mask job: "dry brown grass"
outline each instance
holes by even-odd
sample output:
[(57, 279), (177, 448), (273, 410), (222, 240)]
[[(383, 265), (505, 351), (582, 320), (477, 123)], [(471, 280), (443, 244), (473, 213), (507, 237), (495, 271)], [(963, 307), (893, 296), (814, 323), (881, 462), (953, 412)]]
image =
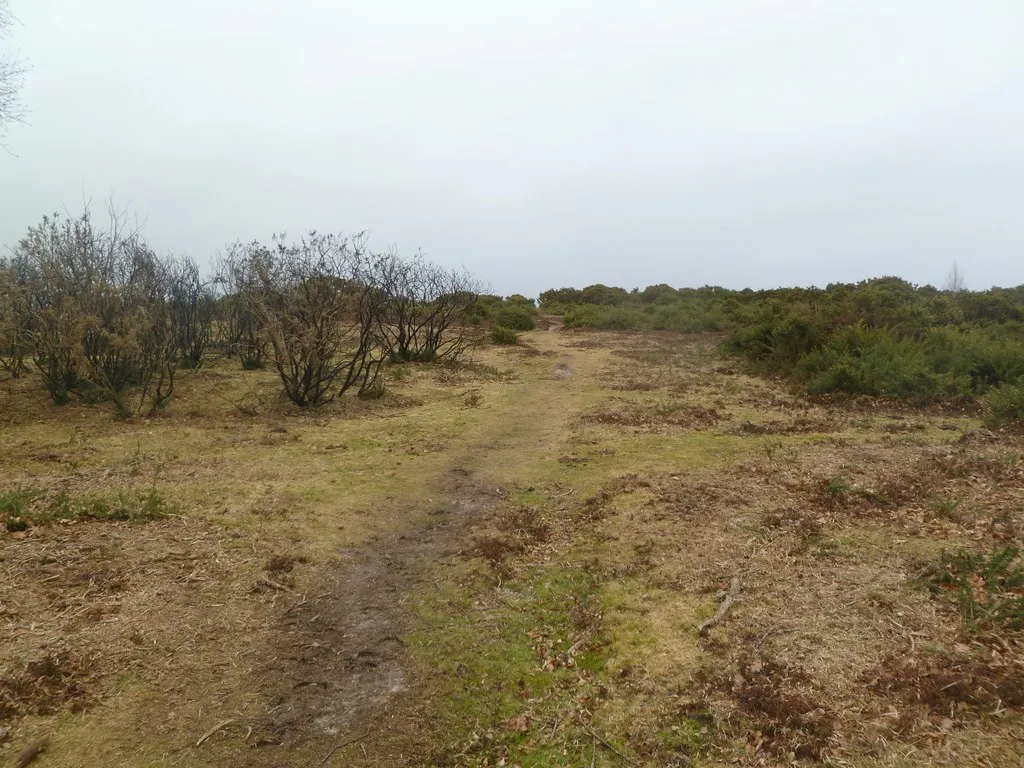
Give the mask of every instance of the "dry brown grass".
[[(940, 551), (966, 547), (983, 551), (1019, 536), (1022, 495), (1020, 446), (1012, 437), (973, 432), (970, 420), (949, 431), (950, 414), (916, 414), (910, 442), (892, 440), (895, 412), (829, 411), (786, 393), (765, 393), (763, 384), (714, 392), (702, 390), (706, 370), (692, 364), (682, 383), (676, 370), (661, 371), (657, 389), (686, 391), (690, 402), (720, 411), (716, 434), (744, 438), (750, 446), (742, 460), (723, 466), (688, 467), (684, 454), (657, 474), (623, 474), (581, 498), (570, 514), (574, 531), (560, 557), (582, 561), (602, 586), (601, 641), (609, 675), (591, 712), (633, 757), (648, 765), (734, 763), (772, 766), (797, 761), (860, 765), (1014, 763), (1015, 734), (1022, 723), (1018, 690), (1024, 657), (1019, 636), (988, 639), (971, 634), (951, 602), (936, 599), (917, 584), (922, 562), (936, 562)], [(653, 387), (608, 387), (641, 395), (608, 399), (580, 423), (619, 430), (618, 455), (636, 452), (629, 445), (653, 418), (627, 418)], [(742, 579), (742, 599), (705, 640), (697, 637), (696, 626), (713, 612), (732, 576)], [(706, 426), (660, 423), (653, 431), (677, 428), (696, 437)], [(649, 346), (629, 353), (653, 365), (659, 353)], [(533, 557), (520, 552), (505, 559), (507, 568)], [(591, 478), (589, 463), (572, 462)]]
[(710, 428), (729, 418), (728, 414), (721, 412), (715, 408), (673, 400), (651, 401), (611, 400), (583, 417), (584, 423), (591, 423), (635, 428), (639, 430), (654, 431), (665, 428), (679, 428), (691, 430)]
[[(949, 595), (923, 589), (920, 575), (947, 550), (989, 551), (1020, 540), (1024, 529), (1024, 444), (1019, 436), (981, 432), (972, 414), (906, 411), (886, 403), (814, 401), (723, 364), (710, 338), (544, 332), (528, 337), (539, 353), (490, 350), (474, 365), (440, 368), (409, 364), (384, 401), (342, 402), (307, 417), (277, 399), (271, 374), (212, 369), (182, 382), (182, 395), (161, 418), (120, 424), (96, 409), (54, 409), (21, 381), (6, 389), (0, 465), (6, 489), (31, 491), (40, 510), (61, 494), (76, 498), (157, 487), (171, 514), (140, 524), (112, 521), (39, 524), (0, 538), (0, 713), (11, 753), (40, 735), (54, 734), (48, 759), (66, 765), (233, 765), (317, 764), (347, 734), (324, 734), (292, 751), (260, 743), (246, 728), (273, 719), (285, 685), (266, 671), (298, 660), (370, 678), (376, 656), (333, 656), (320, 613), (336, 603), (338, 626), (361, 626), (332, 588), (341, 550), (374, 577), (357, 589), (368, 610), (381, 601), (396, 616), (433, 596), (440, 616), (420, 632), (421, 662), (403, 661), (402, 638), (388, 641), (388, 664), (402, 666), (404, 691), (366, 704), (368, 737), (337, 752), (336, 765), (565, 765), (622, 763), (595, 735), (641, 765), (777, 765), (797, 762), (863, 766), (1020, 764), (1024, 646), (1020, 631), (970, 628)], [(386, 557), (417, 551), (412, 541), (449, 518), (455, 494), (441, 482), (455, 467), (467, 467), (493, 506), (469, 512), (438, 563), (375, 562), (367, 541), (392, 541)], [(739, 602), (704, 636), (696, 628), (715, 612), (735, 576), (740, 578)], [(447, 674), (457, 681), (460, 709), (445, 719)], [(423, 590), (389, 592), (387, 584), (398, 572), (405, 591), (416, 574)], [(197, 737), (228, 717), (235, 721), (196, 748)], [(476, 679), (463, 671), (494, 652)], [(526, 644), (527, 672), (510, 663)], [(553, 352), (572, 375), (557, 379)]]

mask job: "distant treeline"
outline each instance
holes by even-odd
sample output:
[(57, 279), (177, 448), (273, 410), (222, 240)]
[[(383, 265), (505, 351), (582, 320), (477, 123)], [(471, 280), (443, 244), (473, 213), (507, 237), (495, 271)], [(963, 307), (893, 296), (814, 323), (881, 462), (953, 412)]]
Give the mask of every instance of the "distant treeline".
[(790, 376), (802, 383), (810, 393), (834, 392), (895, 398), (917, 404), (946, 403), (970, 404), (983, 400), (992, 422), (1024, 421), (1024, 286), (976, 291), (943, 291), (930, 286), (916, 286), (898, 278), (886, 277), (850, 284), (832, 284), (824, 288), (792, 288), (735, 291), (720, 287), (675, 289), (665, 284), (632, 291), (602, 285), (544, 291), (539, 298), (545, 312), (563, 316), (566, 327), (623, 330), (730, 331), (726, 348), (764, 372)]

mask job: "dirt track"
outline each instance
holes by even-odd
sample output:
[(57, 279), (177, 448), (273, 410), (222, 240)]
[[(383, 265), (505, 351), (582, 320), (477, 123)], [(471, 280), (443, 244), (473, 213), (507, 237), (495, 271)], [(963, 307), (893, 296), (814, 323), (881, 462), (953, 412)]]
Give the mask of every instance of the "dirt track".
[(466, 526), (486, 513), (499, 497), (498, 489), (482, 487), (467, 469), (455, 468), (440, 483), (445, 502), (434, 510), (431, 524), (394, 535), (378, 537), (358, 549), (347, 552), (328, 569), (323, 581), (324, 593), (294, 603), (284, 613), (261, 687), (273, 706), (252, 736), (258, 750), (241, 756), (238, 765), (275, 764), (274, 746), (292, 747), (306, 743), (322, 745), (336, 741), (339, 745), (382, 727), (389, 702), (408, 688), (401, 638), (407, 628), (403, 611), (404, 595), (418, 583), (433, 560), (455, 554), (462, 545)]
[[(399, 695), (416, 695), (408, 672), (402, 638), (407, 629), (406, 600), (409, 591), (421, 586), (426, 573), (437, 561), (457, 554), (467, 545), (467, 531), (483, 522), (507, 493), (493, 482), (502, 451), (522, 451), (529, 436), (557, 429), (566, 416), (541, 402), (529, 408), (516, 407), (498, 422), (498, 430), (475, 441), (475, 449), (458, 456), (432, 489), (424, 489), (423, 503), (430, 506), (428, 522), (376, 537), (358, 548), (349, 549), (327, 567), (318, 595), (301, 599), (296, 596), (282, 614), (279, 631), (265, 655), (269, 660), (259, 682), (259, 692), (271, 707), (251, 736), (252, 749), (240, 755), (236, 765), (278, 765), (278, 752), (311, 747), (331, 755), (328, 765), (396, 765), (406, 762), (407, 756), (376, 752), (369, 758), (357, 745), (369, 736), (382, 749), (405, 740), (384, 738), (390, 703)], [(571, 374), (570, 354), (544, 360), (551, 371), (540, 386), (560, 387)], [(478, 476), (477, 467), (488, 467), (489, 480)]]

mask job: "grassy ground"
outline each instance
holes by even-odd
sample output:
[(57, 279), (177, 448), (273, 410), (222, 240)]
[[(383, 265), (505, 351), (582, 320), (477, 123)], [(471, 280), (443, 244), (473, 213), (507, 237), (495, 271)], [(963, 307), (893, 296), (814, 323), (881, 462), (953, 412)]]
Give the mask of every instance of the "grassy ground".
[[(100, 408), (48, 406), (32, 381), (7, 382), (0, 399), (0, 515), (16, 522), (0, 541), (0, 685), (0, 749), (11, 755), (42, 738), (49, 741), (37, 764), (68, 765), (775, 765), (801, 761), (860, 766), (1019, 764), (1024, 682), (1022, 631), (1013, 627), (1013, 573), (976, 567), (951, 585), (957, 566), (941, 558), (964, 547), (988, 555), (1021, 540), (1024, 523), (1024, 471), (1017, 437), (987, 433), (968, 415), (906, 410), (875, 402), (825, 405), (743, 372), (714, 351), (714, 337), (538, 332), (525, 335), (526, 348), (488, 349), (470, 367), (396, 367), (384, 400), (348, 400), (304, 416), (278, 402), (270, 372), (242, 372), (225, 362), (186, 377), (166, 414), (147, 422), (121, 423)], [(332, 712), (351, 692), (296, 693), (292, 674), (326, 665), (359, 695), (351, 717), (273, 719), (300, 697), (304, 712)], [(381, 663), (359, 661), (367, 631), (398, 649)], [(373, 601), (388, 608), (370, 629), (345, 617)], [(732, 607), (701, 634), (724, 600)]]

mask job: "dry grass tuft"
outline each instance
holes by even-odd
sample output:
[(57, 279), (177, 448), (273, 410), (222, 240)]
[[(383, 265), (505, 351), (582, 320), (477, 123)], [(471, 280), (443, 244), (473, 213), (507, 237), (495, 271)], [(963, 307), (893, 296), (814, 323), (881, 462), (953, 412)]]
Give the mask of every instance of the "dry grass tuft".
[(583, 416), (583, 423), (601, 424), (622, 427), (632, 427), (650, 431), (654, 431), (667, 427), (697, 430), (708, 429), (729, 418), (729, 415), (713, 407), (691, 404), (676, 400), (650, 401), (639, 402), (623, 399), (609, 401), (604, 405)]

